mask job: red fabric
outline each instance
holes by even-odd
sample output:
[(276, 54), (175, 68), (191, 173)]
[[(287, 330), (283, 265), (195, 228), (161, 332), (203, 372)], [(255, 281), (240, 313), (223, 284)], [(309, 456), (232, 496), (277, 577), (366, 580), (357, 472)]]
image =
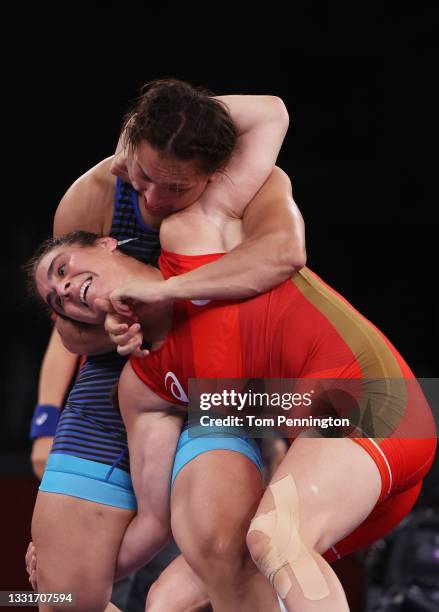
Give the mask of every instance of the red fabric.
[[(142, 359), (130, 358), (134, 371), (156, 394), (173, 403), (187, 404), (188, 378), (330, 378), (361, 379), (370, 362), (377, 358), (368, 344), (367, 333), (400, 373), (401, 378), (407, 379), (407, 401), (399, 424), (392, 437), (382, 439), (354, 438), (356, 442), (368, 452), (378, 466), (382, 479), (382, 491), (378, 504), (363, 524), (325, 555), (328, 560), (333, 560), (368, 544), (392, 530), (410, 510), (419, 494), (423, 478), (431, 466), (436, 446), (435, 428), (431, 413), (409, 367), (390, 342), (343, 298), (308, 270), (308, 279), (316, 281), (323, 294), (329, 291), (328, 301), (345, 314), (346, 323), (337, 324), (331, 321), (324, 306), (320, 309), (297, 284), (289, 280), (268, 292), (250, 300), (198, 304), (187, 301), (175, 303), (173, 325), (163, 346)], [(183, 256), (163, 251), (158, 263), (165, 278), (183, 273), (220, 258), (222, 254)], [(349, 344), (349, 326), (352, 320), (360, 330), (361, 349), (356, 355)], [(409, 437), (414, 430), (418, 438)], [(361, 340), (364, 332), (366, 341)]]

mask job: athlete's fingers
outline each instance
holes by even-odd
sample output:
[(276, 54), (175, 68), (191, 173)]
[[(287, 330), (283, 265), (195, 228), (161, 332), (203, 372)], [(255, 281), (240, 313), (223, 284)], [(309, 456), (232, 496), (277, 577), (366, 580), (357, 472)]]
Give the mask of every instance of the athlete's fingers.
[[(106, 315), (106, 317), (104, 325), (105, 329), (110, 336), (119, 336), (125, 334), (129, 330), (132, 325), (137, 324), (138, 319), (135, 317), (127, 318), (115, 313), (111, 313)], [(140, 324), (139, 327), (132, 333), (136, 333), (140, 328)]]
[(29, 581), (34, 591), (37, 591), (38, 587), (37, 582), (37, 576), (36, 571), (32, 571), (29, 577)]
[(35, 548), (32, 541), (31, 541), (28, 546), (25, 556), (25, 559), (26, 569), (29, 575), (30, 574), (32, 559), (33, 556), (35, 556)]
[(96, 298), (94, 301), (95, 306), (100, 310), (106, 313), (108, 317), (114, 317), (117, 321), (117, 317), (123, 316), (125, 319), (130, 318), (134, 320), (138, 320), (136, 316), (128, 305), (123, 302), (121, 298), (116, 297), (108, 299), (104, 298)]
[(115, 175), (121, 177), (125, 181), (129, 181), (129, 170), (128, 166), (130, 158), (129, 151), (125, 145), (125, 135), (124, 130), (120, 135), (113, 158), (111, 162), (110, 168), (110, 172)]
[(133, 312), (130, 307), (125, 302), (124, 304), (123, 299), (124, 298), (115, 296), (116, 297), (111, 297), (111, 303), (114, 310), (117, 313), (125, 317), (131, 317), (133, 316)]
[(143, 356), (149, 352), (144, 353), (142, 349), (140, 348), (142, 344), (143, 338), (135, 336), (132, 341), (123, 346), (118, 346), (117, 349), (118, 353), (123, 356), (127, 356), (136, 353), (138, 353), (134, 356)]
[(118, 337), (124, 335), (125, 335), (129, 328), (128, 329), (128, 324), (110, 324), (105, 326), (106, 331), (112, 336)]
[(135, 323), (129, 327), (127, 326), (127, 328), (124, 333), (115, 334), (111, 333), (110, 334), (111, 339), (118, 345), (122, 346), (130, 342), (135, 337), (139, 337), (143, 340), (143, 335), (141, 331), (140, 324)]
[(119, 156), (114, 156), (110, 167), (110, 171), (113, 175), (118, 176), (125, 182), (130, 182), (130, 179), (127, 165), (123, 159), (121, 160)]
[(128, 356), (132, 354), (136, 351), (141, 349), (140, 348), (142, 343), (141, 339), (135, 337), (132, 341), (124, 345), (118, 345), (117, 348), (118, 353), (123, 356)]
[(114, 313), (114, 308), (113, 310), (112, 304), (110, 300), (105, 298), (95, 298), (94, 303), (97, 308), (102, 311), (108, 313)]
[(122, 349), (125, 347), (133, 346), (135, 344), (140, 344), (141, 346), (143, 339), (143, 335), (139, 335), (135, 334), (137, 335), (127, 337), (123, 340), (125, 341), (120, 341), (116, 338), (110, 336), (110, 338), (117, 346), (117, 347)]
[(134, 357), (139, 358), (145, 357), (150, 354), (150, 351), (147, 349), (139, 349), (134, 351), (131, 353)]
[(104, 326), (106, 331), (111, 335), (117, 336), (123, 334), (127, 332), (129, 328), (128, 323), (121, 323), (120, 317), (115, 317), (109, 314), (106, 318)]
[(139, 323), (134, 323), (128, 327), (128, 323), (125, 329), (118, 334), (113, 334), (118, 338), (118, 343), (123, 344), (131, 340), (131, 338), (138, 334), (142, 335), (141, 334), (141, 327)]

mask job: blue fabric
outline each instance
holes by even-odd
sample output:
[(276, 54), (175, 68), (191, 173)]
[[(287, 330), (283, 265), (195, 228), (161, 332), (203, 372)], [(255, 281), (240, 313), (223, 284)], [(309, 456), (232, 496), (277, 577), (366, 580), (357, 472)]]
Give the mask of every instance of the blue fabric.
[[(137, 505), (130, 476), (127, 472), (116, 467), (89, 460), (60, 453), (52, 452), (49, 457), (45, 472), (39, 488), (42, 491), (67, 495), (103, 504), (132, 510), (136, 510)], [(260, 450), (254, 439), (226, 432), (222, 430), (195, 436), (186, 429), (182, 432), (177, 446), (172, 475), (172, 486), (180, 471), (194, 458), (206, 452), (213, 450), (227, 450), (240, 453), (248, 458), (262, 474), (263, 466)]]
[(173, 486), (176, 478), (185, 465), (198, 456), (206, 452), (213, 450), (228, 450), (240, 453), (245, 456), (254, 463), (262, 475), (263, 465), (260, 449), (254, 439), (243, 436), (241, 431), (239, 435), (232, 432), (237, 430), (233, 428), (210, 428), (208, 433), (204, 427), (190, 427), (182, 432), (178, 441), (172, 474), (172, 481), (171, 486)]
[(103, 504), (132, 510), (136, 510), (137, 505), (130, 477), (128, 473), (116, 467), (81, 458), (59, 453), (51, 453), (40, 485), (39, 490), (46, 492), (62, 494), (79, 498)]
[[(124, 183), (120, 177), (117, 177), (116, 183), (115, 206), (115, 212), (119, 211), (124, 198), (129, 198), (132, 204), (132, 208), (135, 214), (138, 223), (141, 229), (145, 232), (158, 235), (160, 229), (156, 228), (152, 228), (144, 223), (139, 207), (139, 200), (138, 195), (130, 183)], [(113, 225), (115, 223), (113, 219)]]
[(57, 406), (48, 404), (38, 404), (35, 408), (32, 419), (30, 429), (29, 438), (33, 440), (40, 437), (47, 436), (54, 436), (55, 434), (60, 414), (60, 410)]
[(67, 400), (65, 407), (62, 412), (52, 448), (52, 452), (73, 456), (111, 466), (116, 462), (117, 467), (129, 473), (129, 463), (125, 428), (120, 413), (114, 409), (110, 398), (112, 389), (118, 380), (126, 359), (114, 352), (108, 354), (89, 356), (82, 367)]
[[(81, 458), (110, 466), (115, 465), (129, 473), (129, 459), (125, 428), (119, 411), (115, 410), (110, 399), (112, 388), (117, 382), (126, 360), (114, 351), (108, 354), (89, 356), (80, 371), (62, 412), (53, 445), (52, 452)], [(110, 235), (120, 241), (129, 241), (120, 247), (121, 251), (146, 263), (156, 265), (160, 251), (159, 234), (158, 230), (146, 226), (141, 217), (138, 202), (138, 195), (131, 185), (122, 181), (118, 177), (116, 184), (112, 224)]]

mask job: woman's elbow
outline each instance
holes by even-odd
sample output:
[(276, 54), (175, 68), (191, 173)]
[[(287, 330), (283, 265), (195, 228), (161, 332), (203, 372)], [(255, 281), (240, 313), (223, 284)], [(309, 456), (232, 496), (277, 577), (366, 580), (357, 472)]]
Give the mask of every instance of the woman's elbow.
[(307, 261), (307, 255), (305, 247), (301, 248), (296, 248), (292, 250), (290, 262), (293, 272), (297, 272), (305, 266)]
[(294, 273), (298, 271), (306, 265), (307, 257), (305, 245), (298, 244), (288, 236), (279, 242), (279, 261), (286, 277), (292, 276)]
[(287, 108), (285, 104), (281, 98), (276, 96), (267, 96), (267, 110), (273, 119), (275, 121), (284, 127), (285, 131), (288, 129), (290, 119), (289, 114)]
[(283, 282), (290, 278), (306, 265), (306, 252), (304, 248), (298, 249), (295, 245), (291, 245), (291, 240), (286, 243), (279, 241), (271, 246), (271, 257), (265, 260), (265, 265), (266, 275), (259, 275), (256, 285), (253, 287), (255, 295), (262, 293)]

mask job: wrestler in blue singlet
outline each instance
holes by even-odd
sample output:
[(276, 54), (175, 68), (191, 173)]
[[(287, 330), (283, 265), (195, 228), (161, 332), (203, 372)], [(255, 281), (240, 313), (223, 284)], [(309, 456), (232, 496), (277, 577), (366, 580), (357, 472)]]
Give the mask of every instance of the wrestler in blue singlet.
[[(122, 508), (136, 509), (136, 502), (129, 472), (129, 458), (125, 427), (120, 414), (112, 405), (111, 392), (119, 377), (126, 360), (115, 351), (107, 354), (88, 357), (81, 369), (60, 416), (52, 448), (40, 487), (41, 491), (63, 494)], [(129, 241), (119, 247), (123, 252), (149, 264), (156, 265), (160, 251), (159, 231), (146, 226), (140, 214), (137, 193), (130, 184), (124, 183), (118, 177), (116, 186), (112, 224), (110, 235), (120, 242)], [(209, 435), (190, 438), (186, 425), (181, 435), (177, 449), (172, 477), (172, 482), (187, 463), (197, 456), (210, 450), (221, 449), (233, 450), (246, 456), (262, 471), (262, 462), (259, 450), (254, 441), (240, 436)]]
[[(127, 359), (113, 352), (102, 355), (89, 356), (81, 369), (62, 411), (44, 476), (39, 490), (66, 494), (126, 508), (136, 508), (129, 475), (129, 459), (125, 428), (120, 414), (112, 405), (111, 392)], [(148, 264), (156, 265), (160, 250), (159, 231), (145, 225), (140, 214), (137, 194), (131, 185), (117, 178), (114, 203), (114, 209), (110, 235), (121, 242), (132, 239), (119, 247), (122, 251)], [(96, 480), (103, 480), (108, 486), (98, 491)]]

